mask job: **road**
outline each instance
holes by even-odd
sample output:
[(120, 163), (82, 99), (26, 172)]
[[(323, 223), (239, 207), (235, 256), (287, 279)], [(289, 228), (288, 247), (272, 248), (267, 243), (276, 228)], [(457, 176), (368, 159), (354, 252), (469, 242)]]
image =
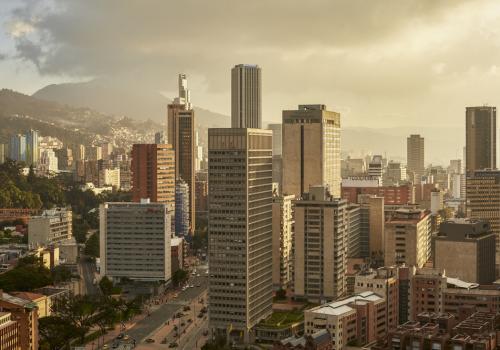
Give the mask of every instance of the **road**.
[(84, 288), (85, 294), (96, 294), (100, 292), (96, 285), (94, 285), (94, 281), (96, 268), (95, 263), (88, 261), (86, 257), (81, 253), (78, 264), (79, 266), (80, 274), (83, 278)]
[(201, 348), (201, 346), (207, 342), (208, 336), (204, 336), (203, 333), (204, 331), (208, 330), (208, 320), (206, 317), (201, 323), (197, 324), (195, 329), (192, 330), (187, 336), (188, 341), (185, 343), (181, 342), (179, 349), (184, 350), (188, 350), (197, 349)]
[(171, 321), (173, 316), (178, 312), (182, 311), (183, 307), (190, 304), (192, 300), (198, 299), (200, 295), (206, 291), (208, 284), (208, 280), (207, 276), (203, 274), (198, 277), (192, 277), (189, 283), (195, 286), (179, 292), (177, 297), (160, 306), (153, 306), (152, 310), (149, 316), (138, 322), (126, 333), (138, 343), (144, 342), (150, 335), (161, 327), (164, 326), (167, 321)]

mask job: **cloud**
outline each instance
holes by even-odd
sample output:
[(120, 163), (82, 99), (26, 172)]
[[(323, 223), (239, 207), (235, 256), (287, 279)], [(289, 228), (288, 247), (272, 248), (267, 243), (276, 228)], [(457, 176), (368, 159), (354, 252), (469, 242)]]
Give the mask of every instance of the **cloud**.
[[(402, 116), (401, 124), (437, 120), (428, 112), (441, 110), (438, 102), (442, 94), (456, 103), (453, 93), (466, 94), (462, 79), (471, 79), (469, 71), (473, 66), (478, 73), (474, 80), (485, 82), (496, 77), (492, 72), (500, 60), (499, 40), (500, 26), (498, 6), (495, 1), (449, 0), (313, 0), (235, 1), (219, 0), (205, 1), (191, 0), (175, 1), (151, 0), (147, 1), (99, 0), (74, 1), (53, 0), (49, 1), (29, 1), (12, 12), (12, 23), (16, 23), (12, 32), (19, 58), (32, 62), (43, 76), (103, 77), (117, 81), (121, 84), (163, 91), (174, 91), (178, 71), (190, 74), (193, 97), (198, 104), (223, 112), (229, 111), (229, 69), (236, 63), (257, 63), (263, 68), (264, 94), (264, 113), (267, 119), (279, 119), (281, 109), (290, 108), (300, 103), (324, 103), (346, 112), (349, 121), (355, 123), (384, 123), (384, 118), (369, 118), (374, 115)], [(450, 111), (443, 111), (443, 124), (453, 119)], [(485, 87), (480, 92), (490, 93)]]

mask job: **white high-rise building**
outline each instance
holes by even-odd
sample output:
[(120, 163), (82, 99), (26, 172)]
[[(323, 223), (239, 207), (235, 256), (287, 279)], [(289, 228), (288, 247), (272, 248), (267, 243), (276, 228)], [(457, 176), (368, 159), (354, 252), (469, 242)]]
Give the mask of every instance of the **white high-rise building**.
[(188, 88), (188, 85), (187, 78), (186, 74), (179, 74), (178, 79), (178, 84), (179, 96), (174, 99), (174, 104), (179, 105), (184, 105), (186, 110), (190, 110), (192, 109), (192, 105), (190, 101), (190, 92)]
[(170, 219), (171, 215), (168, 211), (166, 203), (150, 203), (149, 199), (142, 199), (140, 203), (134, 202), (105, 203), (100, 205), (100, 247), (101, 275), (116, 279), (126, 278), (147, 281), (169, 281), (171, 277), (171, 226)]
[(261, 105), (261, 69), (258, 65), (239, 64), (232, 68), (231, 75), (231, 128), (262, 128)]
[(51, 149), (44, 149), (41, 153), (38, 166), (37, 168), (40, 175), (47, 176), (58, 172), (58, 159), (55, 154), (55, 152)]

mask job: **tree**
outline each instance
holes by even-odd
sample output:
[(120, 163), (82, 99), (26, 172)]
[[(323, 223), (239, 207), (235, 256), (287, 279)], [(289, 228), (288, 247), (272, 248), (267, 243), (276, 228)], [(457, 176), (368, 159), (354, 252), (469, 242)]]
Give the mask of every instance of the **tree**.
[(99, 248), (99, 233), (95, 233), (90, 236), (85, 245), (85, 247), (84, 251), (85, 255), (95, 258), (99, 257), (100, 253)]
[(19, 259), (18, 263), (15, 268), (0, 275), (0, 288), (7, 292), (12, 291), (31, 291), (37, 288), (40, 288), (50, 284), (53, 282), (50, 270), (43, 266), (40, 258), (33, 256), (23, 258)]
[(99, 286), (103, 295), (107, 296), (112, 295), (114, 286), (107, 276), (104, 276), (99, 282)]
[(50, 316), (39, 319), (38, 323), (38, 327), (40, 338), (40, 349), (45, 350), (49, 350), (70, 349), (70, 344), (78, 330), (70, 323), (58, 316)]
[(188, 279), (188, 275), (187, 271), (180, 269), (176, 271), (175, 271), (172, 277), (172, 281), (175, 287), (181, 284), (187, 280)]

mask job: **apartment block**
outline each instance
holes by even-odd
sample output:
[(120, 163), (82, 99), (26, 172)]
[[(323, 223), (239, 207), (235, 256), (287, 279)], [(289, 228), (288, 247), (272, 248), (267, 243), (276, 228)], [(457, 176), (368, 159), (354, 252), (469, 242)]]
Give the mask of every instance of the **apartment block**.
[(431, 220), (430, 213), (424, 210), (398, 209), (390, 219), (385, 224), (384, 260), (386, 266), (405, 264), (409, 266), (423, 267), (428, 262), (431, 257)]
[(308, 193), (304, 193), (301, 200), (294, 201), (295, 208), (294, 257), (294, 293), (296, 298), (303, 299), (313, 302), (324, 302), (334, 300), (342, 296), (346, 293), (347, 238), (347, 205), (346, 201), (333, 197), (324, 186), (311, 186)]
[(16, 320), (12, 318), (12, 314), (9, 312), (0, 312), (0, 348), (3, 350), (16, 350), (21, 349), (21, 344), (19, 324)]
[(290, 287), (293, 279), (293, 209), (292, 202), (296, 197), (293, 195), (284, 195), (286, 196), (273, 195), (272, 216), (272, 232), (273, 236), (272, 243), (272, 254), (273, 258), (272, 262), (273, 270), (273, 288), (276, 290), (282, 289), (286, 290)]
[[(38, 350), (38, 341), (39, 337), (38, 330), (38, 309), (36, 304), (30, 300), (22, 299), (11, 295), (0, 290), (0, 313), (6, 312), (11, 314), (11, 319), (16, 321), (18, 325), (19, 343), (19, 347), (13, 349), (20, 350)], [(0, 324), (0, 329), (3, 327)]]
[(304, 311), (305, 331), (306, 335), (313, 334), (323, 329), (327, 330), (331, 333), (333, 349), (345, 349), (348, 343), (356, 341), (359, 346), (374, 343), (377, 339), (385, 337), (387, 332), (386, 317), (386, 304), (383, 297), (373, 292), (362, 292), (351, 297), (330, 303), (329, 303)]

